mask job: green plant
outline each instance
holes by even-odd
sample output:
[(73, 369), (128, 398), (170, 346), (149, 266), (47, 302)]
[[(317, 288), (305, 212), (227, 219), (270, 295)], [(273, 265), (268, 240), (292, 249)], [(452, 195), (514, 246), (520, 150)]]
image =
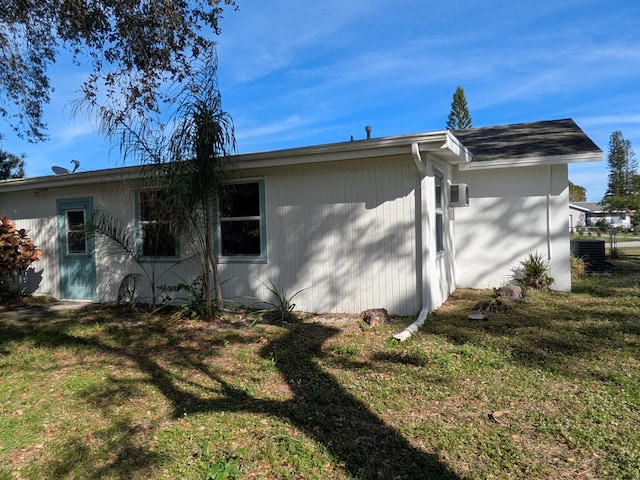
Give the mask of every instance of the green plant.
[(537, 252), (530, 252), (526, 259), (520, 261), (520, 266), (512, 269), (514, 278), (518, 283), (536, 290), (548, 290), (550, 286), (555, 282), (549, 273), (549, 261), (544, 259), (544, 256)]
[(290, 296), (285, 288), (278, 289), (272, 281), (268, 278), (268, 284), (262, 281), (259, 282), (271, 293), (272, 297), (271, 301), (256, 299), (262, 304), (264, 304), (271, 308), (261, 309), (252, 313), (255, 318), (253, 323), (267, 315), (272, 315), (275, 320), (290, 322), (296, 319), (294, 312), (296, 305), (293, 301), (294, 298), (308, 288), (299, 290)]
[(241, 478), (242, 470), (241, 471), (242, 460), (242, 456), (246, 454), (246, 448), (241, 448), (237, 450), (235, 454), (223, 459), (214, 461), (213, 456), (208, 443), (205, 442), (200, 445), (200, 455), (204, 458), (207, 463), (202, 478), (204, 480), (236, 480)]
[(195, 319), (204, 319), (208, 317), (208, 310), (205, 298), (204, 285), (202, 277), (198, 277), (189, 284), (183, 283), (167, 286), (162, 286), (158, 288), (165, 293), (178, 292), (186, 291), (186, 300), (179, 306), (178, 317), (185, 317)]
[(262, 360), (261, 364), (262, 368), (263, 371), (269, 373), (273, 373), (277, 371), (277, 366), (276, 359), (272, 356), (268, 358), (263, 360)]
[(348, 344), (338, 345), (333, 348), (333, 349), (337, 354), (347, 356), (359, 356), (362, 352), (362, 348), (360, 345), (353, 343)]

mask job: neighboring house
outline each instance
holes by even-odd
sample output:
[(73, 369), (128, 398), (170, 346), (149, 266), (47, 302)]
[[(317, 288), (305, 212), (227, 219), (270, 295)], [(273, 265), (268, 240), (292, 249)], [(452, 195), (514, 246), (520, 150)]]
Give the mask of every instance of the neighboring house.
[[(587, 224), (587, 217), (591, 210), (574, 202), (569, 204), (569, 228), (571, 233), (577, 229), (584, 228)], [(584, 202), (580, 202), (581, 204)]]
[(632, 227), (632, 220), (629, 212), (611, 212), (605, 211), (600, 203), (596, 202), (571, 202), (569, 206), (570, 224), (570, 228), (591, 227), (604, 223), (609, 226), (627, 230)]
[[(392, 314), (409, 315), (430, 311), (440, 306), (457, 286), (483, 288), (499, 286), (509, 280), (512, 269), (533, 250), (548, 257), (555, 289), (567, 291), (571, 288), (569, 238), (566, 213), (568, 206), (568, 162), (601, 161), (602, 152), (571, 119), (455, 131), (439, 131), (242, 155), (238, 156), (234, 191), (239, 199), (222, 213), (216, 233), (224, 297), (243, 303), (251, 303), (249, 297), (268, 298), (267, 280), (290, 293), (306, 289), (294, 299), (299, 310), (318, 312), (358, 312), (371, 308), (385, 308)], [(148, 207), (151, 193), (142, 187), (140, 166), (112, 169), (0, 182), (0, 212), (10, 217), (19, 227), (27, 229), (44, 254), (36, 266), (41, 279), (36, 292), (57, 297), (105, 301), (115, 301), (122, 278), (137, 268), (127, 257), (109, 255), (104, 239), (90, 240), (76, 234), (96, 211), (120, 217), (137, 236), (142, 252), (160, 245), (150, 232), (172, 232)], [(176, 267), (175, 262), (191, 255), (179, 237), (161, 244), (162, 259), (154, 264), (159, 283), (169, 284), (194, 277), (193, 268), (187, 262)]]

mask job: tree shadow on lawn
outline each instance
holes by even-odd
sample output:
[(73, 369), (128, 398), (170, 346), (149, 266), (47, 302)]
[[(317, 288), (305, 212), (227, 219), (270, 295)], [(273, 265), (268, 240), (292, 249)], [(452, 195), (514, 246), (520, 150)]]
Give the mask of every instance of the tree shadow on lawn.
[(270, 411), (288, 419), (307, 434), (325, 445), (335, 457), (341, 460), (352, 476), (363, 479), (384, 478), (429, 479), (434, 478), (453, 479), (458, 477), (439, 461), (437, 457), (418, 450), (396, 431), (367, 409), (367, 407), (343, 389), (333, 376), (322, 370), (314, 360), (322, 356), (322, 344), (337, 333), (337, 329), (317, 324), (293, 326), (285, 335), (263, 348), (261, 355), (265, 358), (275, 358), (277, 367), (294, 393), (294, 398), (285, 402), (274, 403), (268, 406)]
[(401, 434), (386, 424), (363, 404), (344, 390), (334, 377), (321, 369), (314, 359), (321, 356), (323, 343), (340, 331), (338, 329), (317, 324), (297, 324), (290, 326), (286, 334), (263, 347), (260, 353), (264, 359), (275, 359), (275, 364), (293, 393), (293, 399), (282, 401), (266, 400), (252, 396), (223, 380), (201, 362), (192, 362), (190, 367), (200, 371), (223, 387), (225, 397), (211, 400), (179, 388), (167, 371), (146, 356), (136, 357), (139, 367), (153, 378), (153, 382), (173, 404), (175, 418), (187, 414), (211, 411), (228, 411), (249, 412), (279, 417), (286, 420), (326, 447), (337, 461), (356, 479), (455, 479), (459, 478), (434, 455), (425, 453), (411, 445)]
[[(202, 360), (215, 354), (215, 347), (228, 342), (243, 341), (239, 336), (230, 335), (208, 346), (209, 352), (191, 348), (188, 343), (178, 346), (183, 339), (178, 333), (167, 333), (166, 344), (173, 350), (170, 356), (162, 355), (160, 345), (147, 349), (121, 345), (117, 334), (101, 339), (97, 336), (82, 338), (66, 333), (60, 324), (48, 330), (44, 323), (41, 329), (31, 323), (26, 330), (13, 332), (12, 339), (35, 337), (39, 346), (51, 348), (66, 346), (88, 349), (131, 361), (144, 376), (140, 381), (155, 387), (171, 403), (174, 419), (192, 413), (221, 412), (246, 412), (282, 418), (325, 446), (335, 460), (355, 479), (456, 479), (460, 478), (435, 456), (414, 447), (397, 431), (386, 424), (364, 404), (346, 391), (334, 377), (319, 367), (316, 360), (322, 357), (322, 345), (340, 330), (319, 324), (291, 324), (284, 334), (264, 346), (259, 353), (264, 359), (275, 360), (275, 365), (293, 393), (293, 398), (281, 401), (260, 398), (230, 384), (218, 375)], [(97, 467), (95, 473), (120, 475), (123, 479), (161, 461), (156, 452), (147, 452), (134, 445), (133, 437), (138, 434), (136, 425), (125, 421), (118, 428), (119, 444), (112, 449), (116, 453), (109, 465)], [(126, 395), (130, 380), (111, 378), (108, 385), (85, 392), (87, 400), (96, 407), (108, 409), (117, 396)], [(86, 447), (79, 438), (68, 444), (67, 456), (70, 463), (86, 461)], [(59, 459), (50, 467), (63, 474), (74, 466)], [(205, 375), (216, 387), (207, 387), (202, 378), (190, 375), (189, 371)], [(134, 451), (135, 463), (128, 458)], [(64, 326), (73, 327), (73, 322), (65, 322)]]

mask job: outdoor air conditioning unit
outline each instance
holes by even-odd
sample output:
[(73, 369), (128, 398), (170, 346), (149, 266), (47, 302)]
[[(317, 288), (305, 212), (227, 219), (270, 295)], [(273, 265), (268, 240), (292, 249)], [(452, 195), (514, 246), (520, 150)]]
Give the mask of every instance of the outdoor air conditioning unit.
[(464, 207), (469, 206), (469, 188), (467, 184), (462, 183), (458, 184), (450, 184), (450, 198), (449, 207)]

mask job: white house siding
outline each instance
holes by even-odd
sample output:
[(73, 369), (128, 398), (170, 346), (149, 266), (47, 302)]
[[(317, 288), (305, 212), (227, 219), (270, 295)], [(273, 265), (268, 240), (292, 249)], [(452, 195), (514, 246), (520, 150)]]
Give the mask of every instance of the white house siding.
[(247, 304), (247, 295), (269, 300), (270, 295), (260, 282), (270, 282), (292, 294), (305, 288), (294, 300), (299, 310), (319, 312), (357, 312), (370, 308), (385, 308), (393, 314), (414, 314), (420, 310), (419, 296), (416, 292), (415, 247), (415, 201), (416, 169), (408, 157), (349, 165), (327, 164), (317, 166), (291, 167), (264, 172), (268, 250), (267, 264), (222, 264), (220, 268), (225, 296)]
[[(569, 232), (566, 213), (568, 206), (568, 165), (555, 165), (517, 168), (462, 171), (457, 176), (457, 181), (468, 184), (470, 189), (471, 206), (455, 209), (455, 222), (457, 282), (460, 287), (487, 288), (500, 286), (512, 278), (512, 269), (531, 252), (537, 252), (549, 259), (551, 274), (555, 279), (554, 289), (564, 291), (571, 290)], [(548, 193), (552, 193), (549, 199), (550, 215), (547, 227), (547, 209)], [(548, 226), (550, 235), (549, 242), (547, 236)]]

